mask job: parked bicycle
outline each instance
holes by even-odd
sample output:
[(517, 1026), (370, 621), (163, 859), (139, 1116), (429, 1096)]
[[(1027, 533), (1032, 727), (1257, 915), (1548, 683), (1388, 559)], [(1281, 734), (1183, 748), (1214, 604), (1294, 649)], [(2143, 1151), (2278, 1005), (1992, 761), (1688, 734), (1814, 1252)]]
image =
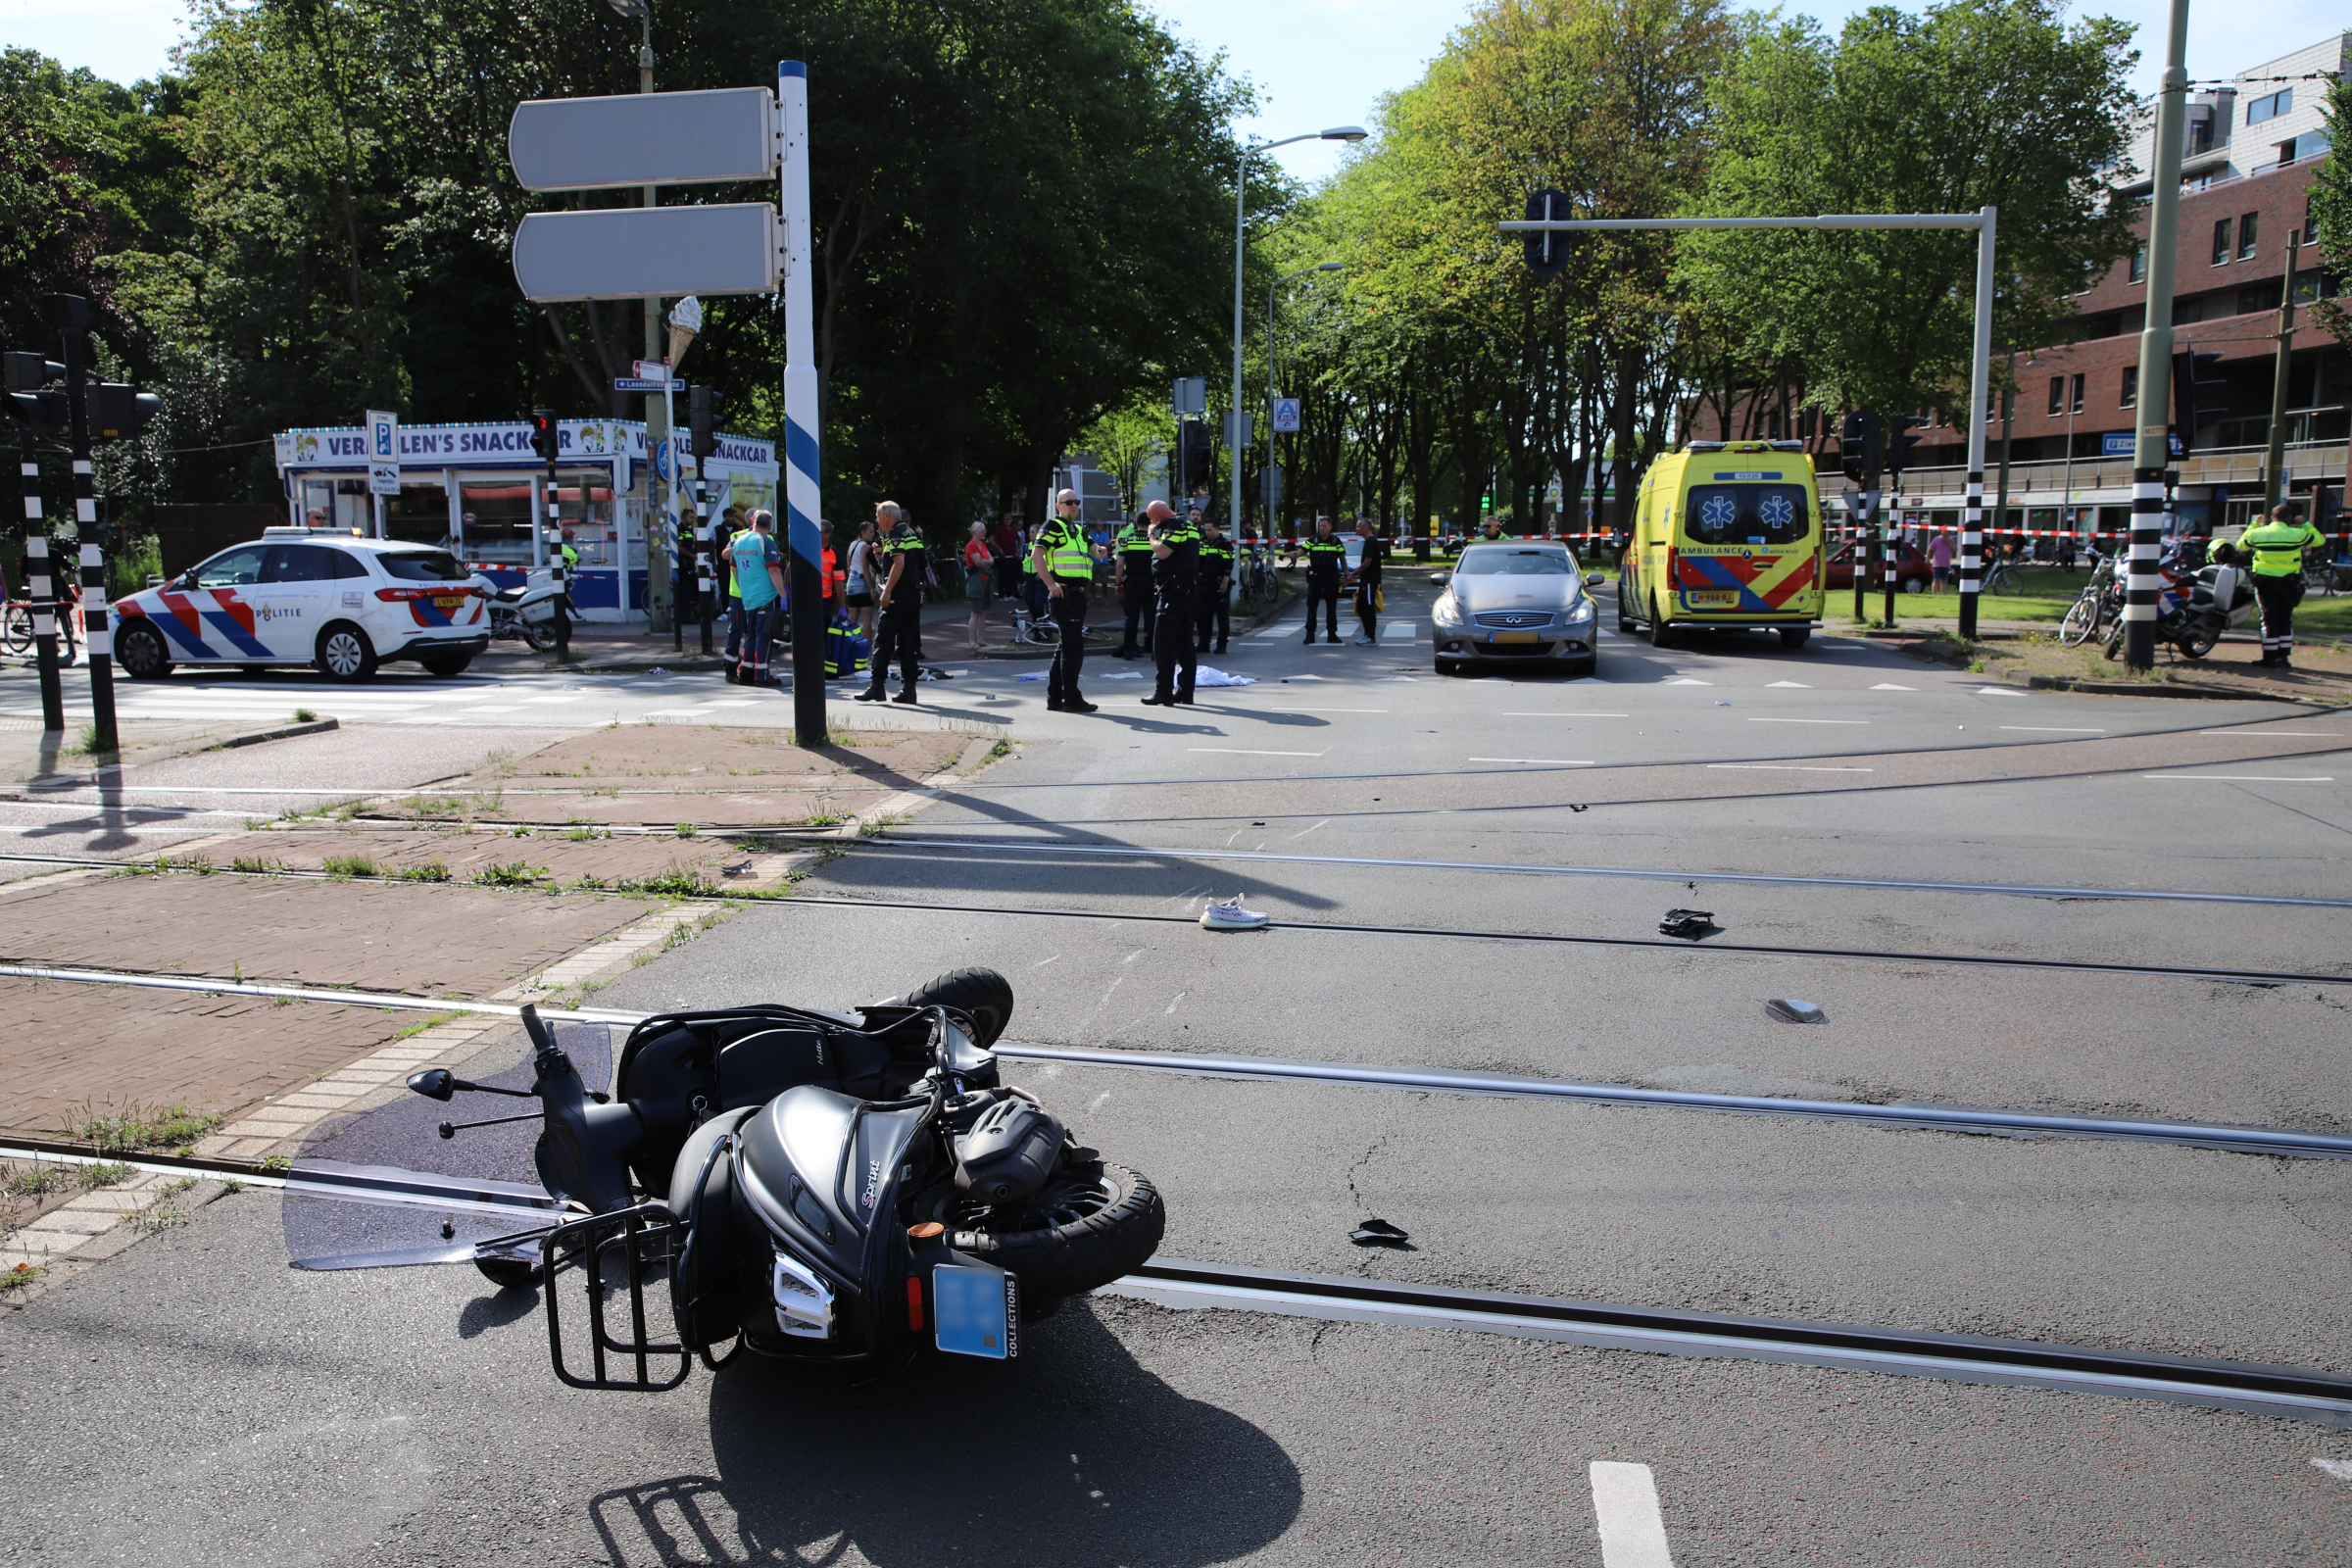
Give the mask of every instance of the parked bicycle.
[[(36, 602), (28, 600), (8, 600), (0, 619), (0, 644), (10, 656), (31, 658), (35, 650), (34, 617)], [(61, 664), (69, 667), (78, 662), (79, 609), (69, 602), (60, 606), (56, 620)]]
[(2061, 622), (2059, 634), (2061, 642), (2068, 647), (2081, 646), (2098, 635), (2100, 631), (2120, 618), (2124, 598), (2124, 586), (2117, 576), (2114, 557), (2094, 556), (2095, 564), (2089, 580)]

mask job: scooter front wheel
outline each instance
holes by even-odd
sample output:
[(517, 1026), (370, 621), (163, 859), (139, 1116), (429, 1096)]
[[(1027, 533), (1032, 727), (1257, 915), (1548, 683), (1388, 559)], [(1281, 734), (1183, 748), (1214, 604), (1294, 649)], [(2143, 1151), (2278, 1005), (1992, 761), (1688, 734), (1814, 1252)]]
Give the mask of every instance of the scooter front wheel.
[(528, 622), (523, 625), (523, 635), (529, 647), (535, 651), (546, 652), (554, 650), (558, 644), (554, 621), (550, 620), (541, 622)]
[(948, 1225), (954, 1247), (1018, 1275), (1024, 1297), (1040, 1302), (1085, 1293), (1122, 1277), (1152, 1257), (1164, 1234), (1165, 1208), (1152, 1183), (1133, 1170), (1108, 1162), (1091, 1162), (1065, 1168), (1030, 1199), (999, 1206), (980, 1205), (950, 1193), (933, 1217)]

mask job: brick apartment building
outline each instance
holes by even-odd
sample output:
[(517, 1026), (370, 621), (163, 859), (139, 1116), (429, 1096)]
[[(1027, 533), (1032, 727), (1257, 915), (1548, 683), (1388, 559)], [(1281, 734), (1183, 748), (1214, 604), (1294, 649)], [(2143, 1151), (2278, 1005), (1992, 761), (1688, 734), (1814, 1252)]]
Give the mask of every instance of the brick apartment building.
[[(2290, 234), (2303, 238), (2295, 285), (2299, 305), (2339, 294), (2345, 280), (2320, 272), (2309, 209), (2312, 179), (2330, 152), (2324, 120), (2328, 81), (2352, 68), (2352, 34), (2338, 34), (2239, 74), (2229, 87), (2192, 93), (2186, 117), (2175, 271), (2176, 348), (2224, 356), (2216, 368), (2227, 386), (2227, 417), (2196, 432), (2191, 456), (2178, 465), (2180, 523), (2194, 532), (2248, 520), (2262, 496), (2276, 361), (2276, 334)], [(2008, 425), (2010, 529), (2120, 532), (2128, 526), (2138, 352), (2145, 308), (2145, 225), (2154, 156), (2153, 103), (2149, 103), (2128, 167), (2140, 177), (2116, 187), (2116, 198), (2139, 204), (2141, 245), (2076, 300), (2078, 331), (2071, 343), (2017, 354), (2015, 414)], [(2352, 447), (2352, 352), (2299, 311), (2290, 358), (2285, 469), (2290, 493), (2313, 501), (2329, 523), (2340, 512)], [(1921, 436), (1900, 501), (1906, 522), (1955, 526), (1964, 496), (1966, 428), (1937, 418)], [(1731, 422), (1737, 434), (1779, 434), (1772, 413), (1738, 405)], [(1993, 502), (2005, 428), (1997, 416), (1987, 426), (1986, 501)], [(1827, 443), (1836, 422), (1808, 420), (1793, 433), (1814, 436), (1824, 466), (1837, 466)]]

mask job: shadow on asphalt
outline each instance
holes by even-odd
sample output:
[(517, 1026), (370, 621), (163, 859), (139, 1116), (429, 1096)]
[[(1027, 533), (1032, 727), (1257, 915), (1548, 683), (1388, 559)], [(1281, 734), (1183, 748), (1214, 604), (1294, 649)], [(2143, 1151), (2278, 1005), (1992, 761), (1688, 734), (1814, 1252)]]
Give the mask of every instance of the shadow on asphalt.
[(1028, 1568), (1188, 1568), (1244, 1557), (1285, 1534), (1300, 1511), (1301, 1482), (1296, 1465), (1275, 1439), (1233, 1413), (1185, 1396), (1140, 1365), (1084, 1302), (1071, 1302), (1051, 1320), (1028, 1327), (1022, 1356), (1008, 1365), (928, 1356), (900, 1376), (861, 1388), (835, 1374), (749, 1357), (716, 1378), (710, 1394), (710, 1433), (717, 1476), (683, 1475), (605, 1492), (590, 1503), (612, 1564), (868, 1561), (883, 1568), (931, 1568), (948, 1562)]

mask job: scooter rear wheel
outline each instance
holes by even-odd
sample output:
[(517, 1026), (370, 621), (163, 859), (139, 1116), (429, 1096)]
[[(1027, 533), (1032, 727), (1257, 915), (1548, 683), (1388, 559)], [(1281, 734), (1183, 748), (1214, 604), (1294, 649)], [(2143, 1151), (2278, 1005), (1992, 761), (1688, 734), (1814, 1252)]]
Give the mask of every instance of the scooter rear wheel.
[(1165, 1208), (1152, 1183), (1131, 1169), (1108, 1162), (1092, 1162), (1060, 1171), (1040, 1193), (1020, 1202), (992, 1208), (947, 1193), (932, 1216), (948, 1226), (953, 1246), (1019, 1276), (1024, 1298), (1039, 1304), (1095, 1289), (1126, 1275), (1151, 1257), (1165, 1232)]
[(986, 1050), (1001, 1036), (1012, 1012), (1014, 998), (1009, 982), (996, 970), (976, 967), (954, 971), (929, 981), (906, 997), (901, 1004), (915, 1007), (938, 1005), (962, 1013), (971, 1020), (975, 1031), (974, 1044)]

